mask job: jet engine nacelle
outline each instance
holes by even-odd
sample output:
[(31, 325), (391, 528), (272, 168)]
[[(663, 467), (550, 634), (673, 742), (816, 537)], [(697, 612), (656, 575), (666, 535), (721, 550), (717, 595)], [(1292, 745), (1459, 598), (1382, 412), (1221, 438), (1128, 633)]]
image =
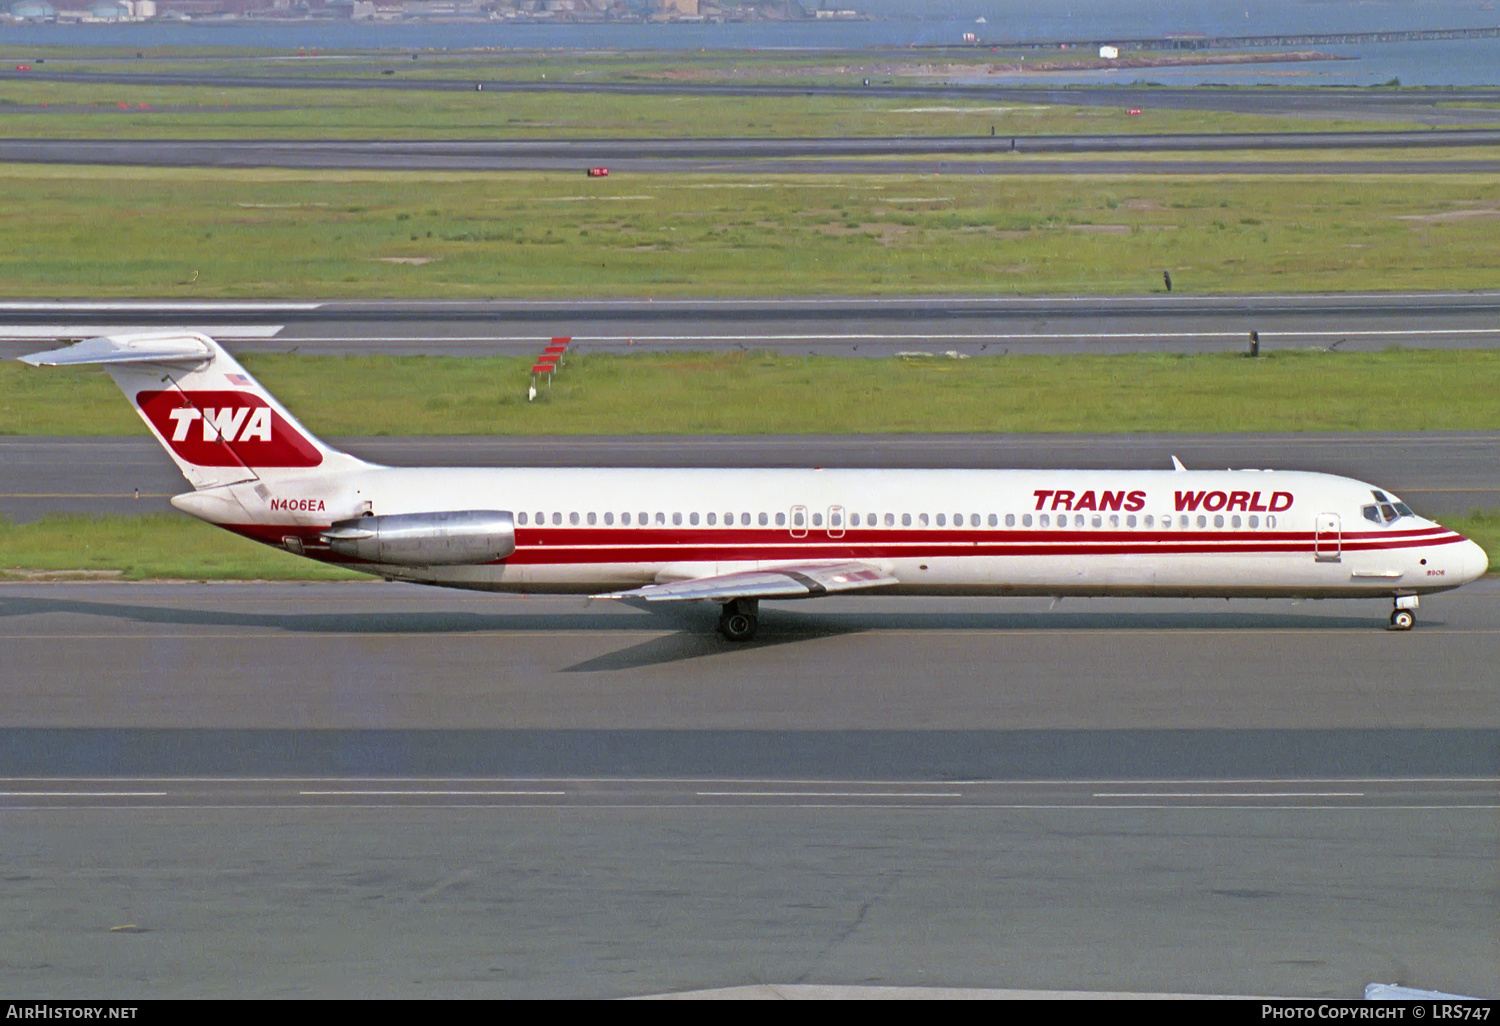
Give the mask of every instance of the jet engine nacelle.
[(334, 522), (321, 536), (333, 551), (342, 555), (377, 563), (412, 566), (485, 564), (506, 557), (516, 550), (514, 515), (509, 511), (468, 510), (364, 517)]

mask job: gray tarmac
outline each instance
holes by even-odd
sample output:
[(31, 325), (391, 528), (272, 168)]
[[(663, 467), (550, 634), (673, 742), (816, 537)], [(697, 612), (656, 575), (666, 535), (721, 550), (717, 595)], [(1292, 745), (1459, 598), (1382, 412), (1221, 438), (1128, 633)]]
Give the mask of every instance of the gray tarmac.
[[(581, 172), (603, 164), (614, 174), (1055, 175), (1157, 175), (1488, 174), (1500, 169), (1500, 161), (1492, 158), (1266, 159), (1067, 159), (1026, 154), (1263, 150), (1385, 147), (1418, 150), (1429, 147), (1494, 145), (1500, 133), (1480, 129), (1405, 133), (1320, 133), (1170, 137), (1036, 137), (1026, 138), (968, 137), (944, 139), (832, 139), (596, 140), (569, 142), (323, 141), (286, 140), (0, 139), (0, 162), (46, 164), (98, 164), (124, 166), (376, 170)], [(970, 154), (997, 154), (997, 160), (974, 159)]]
[[(1424, 432), (1207, 435), (982, 435), (505, 437), (347, 438), (330, 442), (371, 462), (400, 466), (517, 466), (826, 467), (1166, 469), (1175, 454), (1191, 467), (1267, 467), (1343, 474), (1388, 488), (1426, 515), (1462, 514), (1476, 508), (1500, 508), (1500, 432)], [(190, 488), (164, 451), (152, 438), (0, 437), (0, 515), (22, 523), (53, 512), (133, 514), (168, 511), (170, 496)]]
[[(1236, 295), (1194, 295), (1190, 272), (1176, 271), (1177, 291), (1118, 296), (1026, 296), (852, 297), (747, 299), (218, 302), (33, 300), (0, 302), (0, 360), (35, 352), (49, 340), (140, 328), (187, 327), (208, 331), (238, 354), (265, 352), (503, 355), (534, 355), (551, 336), (567, 336), (584, 352), (773, 350), (782, 353), (878, 357), (907, 353), (962, 357), (1013, 353), (1246, 352), (1252, 330), (1258, 333), (1262, 352), (1308, 348), (1373, 351), (1395, 348), (1491, 348), (1500, 342), (1500, 292), (1474, 292)], [(1160, 269), (1142, 269), (1142, 288), (1161, 287)]]
[(731, 649), (707, 633), (712, 612), (664, 618), (614, 604), (478, 596), (397, 585), (0, 585), (0, 825), (8, 842), (0, 856), (0, 962), (11, 991), (32, 996), (620, 996), (769, 982), (1353, 997), (1377, 979), (1480, 995), (1499, 993), (1500, 696), (1488, 668), (1500, 630), (1500, 584), (1488, 581), (1426, 601), (1416, 632), (1386, 633), (1383, 603), (1040, 602), (846, 599), (768, 605), (760, 641)]

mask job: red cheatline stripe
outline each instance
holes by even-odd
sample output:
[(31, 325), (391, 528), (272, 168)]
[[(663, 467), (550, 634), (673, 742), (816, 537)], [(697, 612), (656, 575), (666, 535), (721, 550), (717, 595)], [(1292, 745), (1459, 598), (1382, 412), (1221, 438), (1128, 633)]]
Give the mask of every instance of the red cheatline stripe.
[[(1174, 533), (1143, 537), (1090, 535), (1069, 537), (1070, 532), (1009, 532), (1002, 538), (983, 538), (981, 531), (967, 537), (951, 533), (923, 538), (916, 532), (868, 539), (863, 537), (790, 539), (784, 531), (695, 530), (555, 528), (518, 530), (519, 550), (507, 561), (522, 564), (825, 559), (862, 559), (943, 557), (1251, 555), (1313, 554), (1315, 541), (1309, 533), (1283, 533), (1252, 537), (1228, 535), (1197, 536)], [(1451, 531), (1438, 536), (1343, 545), (1343, 552), (1429, 548), (1462, 542), (1465, 538)], [(296, 525), (225, 525), (238, 533), (275, 544), (291, 533), (314, 545), (319, 528)]]

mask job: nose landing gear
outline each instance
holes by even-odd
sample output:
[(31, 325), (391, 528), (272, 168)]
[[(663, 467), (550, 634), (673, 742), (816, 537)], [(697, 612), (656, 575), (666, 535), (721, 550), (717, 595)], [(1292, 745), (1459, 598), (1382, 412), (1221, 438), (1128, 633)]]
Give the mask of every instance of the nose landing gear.
[(1418, 606), (1418, 598), (1414, 595), (1398, 596), (1394, 599), (1395, 607), (1390, 618), (1390, 630), (1399, 631), (1409, 631), (1415, 626), (1415, 611)]
[(723, 604), (718, 629), (725, 639), (732, 642), (746, 642), (752, 640), (758, 628), (758, 599), (736, 599)]

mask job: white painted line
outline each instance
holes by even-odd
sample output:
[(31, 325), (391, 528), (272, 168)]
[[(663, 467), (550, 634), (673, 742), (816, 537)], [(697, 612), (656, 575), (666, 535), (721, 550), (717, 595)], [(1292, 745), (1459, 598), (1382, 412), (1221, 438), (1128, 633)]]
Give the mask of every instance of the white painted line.
[(297, 792), (303, 796), (455, 796), (459, 797), (482, 796), (565, 796), (567, 791), (495, 790), (398, 790), (305, 790)]
[(789, 797), (798, 798), (821, 797), (851, 797), (858, 798), (881, 797), (906, 798), (956, 798), (963, 797), (962, 792), (887, 792), (807, 791), (697, 791), (694, 796), (703, 797)]
[(211, 312), (225, 312), (312, 311), (323, 307), (323, 302), (280, 302), (190, 301), (184, 302), (162, 301), (0, 301), (0, 312), (58, 311), (119, 312), (157, 311), (166, 312), (194, 311)]
[(1095, 798), (1282, 798), (1317, 797), (1364, 797), (1364, 792), (1162, 792), (1096, 792), (1091, 796)]
[[(595, 336), (574, 334), (573, 344), (591, 342), (731, 342), (976, 341), (1060, 341), (1079, 340), (1226, 339), (1243, 340), (1249, 336), (1246, 331), (1187, 331), (1179, 332), (963, 333), (807, 333), (710, 335), (704, 334), (662, 335), (640, 334)], [(374, 342), (385, 343), (505, 343), (528, 344), (545, 341), (550, 335), (432, 336), (365, 336), (281, 337), (278, 341), (313, 344)], [(1500, 328), (1425, 329), (1259, 332), (1261, 339), (1400, 337), (1500, 335)]]
[(38, 325), (0, 325), (0, 339), (25, 340), (33, 339), (40, 340), (63, 338), (91, 338), (105, 335), (136, 332), (147, 330), (198, 332), (217, 339), (265, 339), (274, 337), (284, 329), (284, 325), (241, 325), (233, 324), (179, 325), (145, 328), (141, 325), (57, 324)]

